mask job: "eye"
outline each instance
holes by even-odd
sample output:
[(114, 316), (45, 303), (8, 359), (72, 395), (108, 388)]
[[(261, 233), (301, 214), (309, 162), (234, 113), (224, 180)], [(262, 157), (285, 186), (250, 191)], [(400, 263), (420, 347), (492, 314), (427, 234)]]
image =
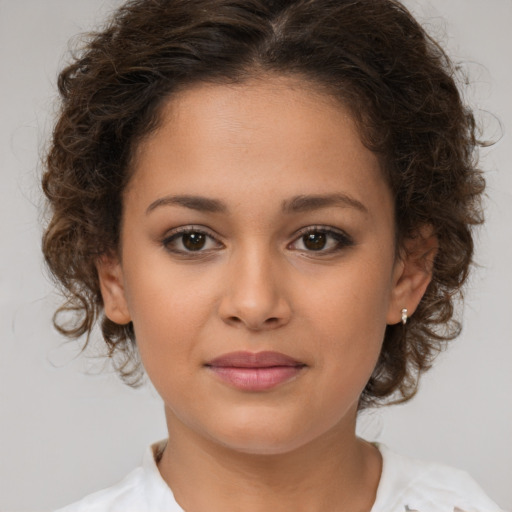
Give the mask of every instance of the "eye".
[(354, 244), (353, 240), (343, 232), (332, 228), (322, 227), (309, 227), (301, 230), (299, 237), (292, 242), (289, 247), (295, 250), (306, 252), (316, 252), (324, 254), (332, 253)]
[(196, 252), (198, 253), (211, 251), (222, 247), (222, 244), (209, 234), (202, 230), (194, 227), (186, 227), (182, 228), (179, 228), (166, 237), (162, 242), (162, 245), (169, 251), (174, 253), (183, 254)]

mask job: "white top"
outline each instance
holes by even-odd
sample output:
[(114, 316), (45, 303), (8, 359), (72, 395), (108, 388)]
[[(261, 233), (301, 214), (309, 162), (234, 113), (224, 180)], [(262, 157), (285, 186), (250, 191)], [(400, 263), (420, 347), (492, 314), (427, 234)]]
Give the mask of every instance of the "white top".
[[(454, 469), (443, 465), (419, 461), (396, 454), (383, 445), (377, 444), (383, 458), (383, 466), (375, 503), (370, 512), (501, 512), (498, 506), (492, 502), (466, 472)], [(92, 494), (78, 502), (63, 508), (56, 512), (184, 512), (175, 500), (172, 492), (159, 473), (155, 459), (165, 446), (164, 440), (149, 447), (144, 457), (142, 466), (131, 472), (117, 485)]]

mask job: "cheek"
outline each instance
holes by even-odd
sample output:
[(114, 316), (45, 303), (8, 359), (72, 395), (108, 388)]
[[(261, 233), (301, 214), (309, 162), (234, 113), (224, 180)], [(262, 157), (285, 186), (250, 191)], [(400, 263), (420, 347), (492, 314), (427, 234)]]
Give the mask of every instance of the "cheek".
[(323, 367), (328, 385), (336, 387), (338, 392), (342, 392), (345, 387), (362, 390), (374, 368), (380, 353), (385, 332), (391, 285), (391, 278), (384, 278), (389, 275), (389, 269), (367, 264), (357, 269), (339, 273), (308, 294), (308, 301), (303, 303), (302, 321), (309, 324), (304, 327), (314, 341), (314, 351), (317, 355), (317, 362)]
[(214, 275), (203, 270), (199, 267), (174, 265), (169, 263), (169, 258), (164, 252), (160, 252), (155, 256), (149, 258), (143, 256), (133, 258), (133, 262), (126, 265), (125, 275), (126, 289), (125, 293), (129, 310), (132, 316), (135, 328), (141, 330), (140, 334), (145, 338), (145, 332), (156, 331), (156, 340), (160, 337), (162, 329), (172, 333), (178, 336), (201, 325), (205, 320), (205, 316), (210, 308), (213, 301), (212, 292), (215, 288)]
[(303, 312), (301, 316), (305, 319), (314, 319), (320, 329), (333, 333), (344, 333), (354, 342), (369, 342), (376, 338), (380, 343), (386, 324), (386, 317), (391, 295), (392, 283), (390, 266), (375, 265), (364, 261), (360, 264), (347, 266), (331, 273), (315, 286), (308, 286), (309, 291), (304, 296), (302, 303)]
[(192, 363), (198, 361), (198, 341), (208, 322), (216, 301), (209, 291), (213, 288), (208, 286), (200, 279), (194, 278), (186, 272), (171, 272), (162, 265), (161, 272), (155, 270), (159, 267), (146, 265), (147, 270), (128, 273), (126, 297), (132, 319), (139, 352), (145, 368), (156, 387), (160, 378), (172, 379), (173, 376), (183, 375), (189, 371)]

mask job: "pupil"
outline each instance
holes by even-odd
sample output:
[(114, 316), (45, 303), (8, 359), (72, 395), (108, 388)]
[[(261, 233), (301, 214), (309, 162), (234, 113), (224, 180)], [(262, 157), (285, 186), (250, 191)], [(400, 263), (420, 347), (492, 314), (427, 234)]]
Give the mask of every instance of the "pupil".
[(201, 233), (189, 233), (183, 235), (183, 245), (189, 250), (194, 251), (199, 250), (204, 247), (206, 239), (205, 235)]
[(306, 247), (311, 250), (320, 250), (324, 248), (326, 244), (326, 237), (325, 233), (316, 232), (314, 233), (310, 233), (304, 236), (303, 240)]

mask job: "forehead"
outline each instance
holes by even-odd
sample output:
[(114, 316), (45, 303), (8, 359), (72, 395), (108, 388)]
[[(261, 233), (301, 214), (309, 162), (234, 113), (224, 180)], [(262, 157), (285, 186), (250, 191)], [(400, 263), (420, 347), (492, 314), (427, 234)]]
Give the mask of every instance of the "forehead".
[[(274, 135), (279, 132), (281, 145), (305, 142), (304, 149), (323, 140), (327, 144), (333, 142), (337, 135), (356, 143), (353, 149), (363, 149), (356, 124), (349, 109), (323, 87), (309, 80), (293, 76), (269, 75), (234, 84), (197, 83), (174, 94), (163, 105), (160, 112), (158, 129), (140, 143), (135, 154), (135, 162), (143, 153), (145, 158), (165, 136), (169, 144), (194, 140), (215, 143), (215, 135), (225, 143), (253, 145), (265, 142), (265, 134), (269, 134), (266, 143), (275, 142)], [(201, 147), (198, 143), (192, 152), (197, 154)], [(191, 149), (178, 144), (174, 149)]]
[(153, 197), (164, 192), (178, 194), (199, 193), (211, 196), (220, 194), (227, 196), (232, 192), (233, 198), (250, 189), (261, 196), (270, 186), (288, 196), (310, 193), (325, 194), (356, 186), (364, 190), (370, 180), (381, 185), (382, 175), (377, 157), (363, 145), (356, 125), (348, 109), (309, 82), (282, 77), (253, 80), (235, 85), (199, 84), (181, 92), (167, 101), (162, 110), (159, 127), (138, 146), (134, 162), (134, 174), (129, 188), (140, 187), (149, 188)]

